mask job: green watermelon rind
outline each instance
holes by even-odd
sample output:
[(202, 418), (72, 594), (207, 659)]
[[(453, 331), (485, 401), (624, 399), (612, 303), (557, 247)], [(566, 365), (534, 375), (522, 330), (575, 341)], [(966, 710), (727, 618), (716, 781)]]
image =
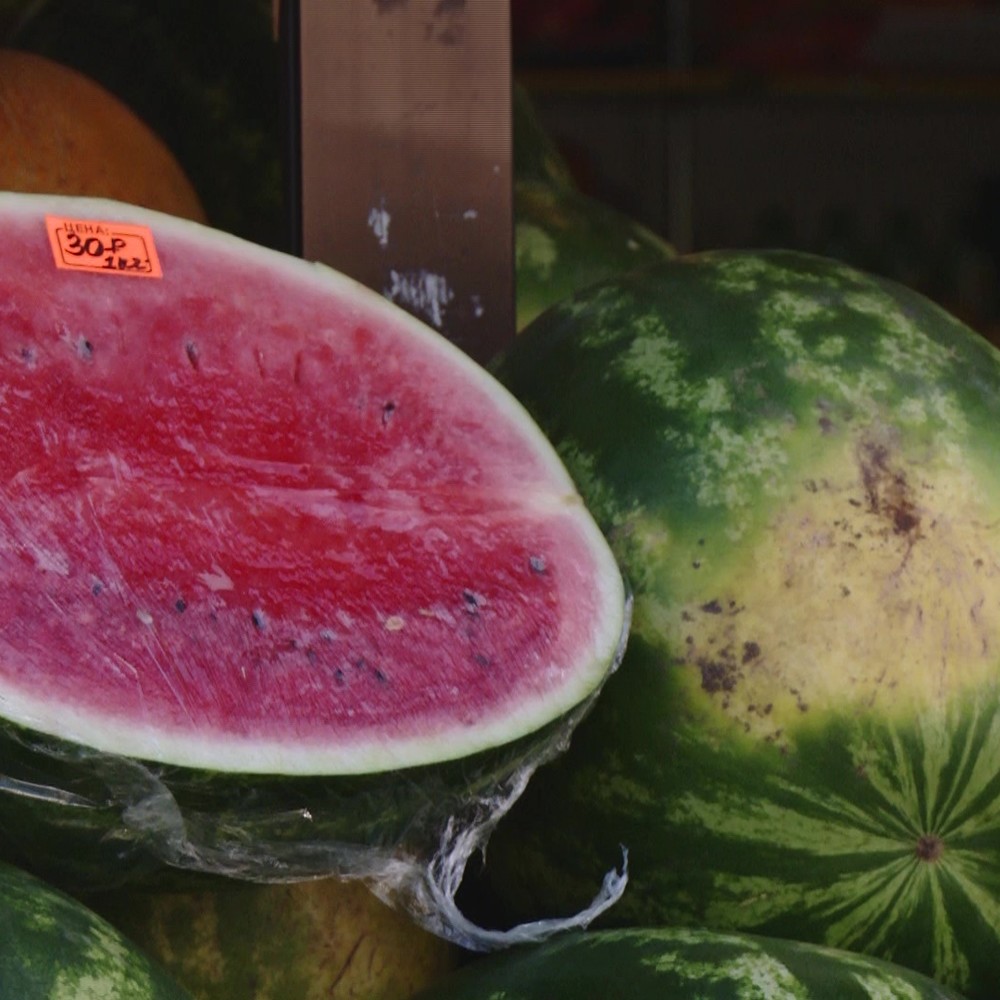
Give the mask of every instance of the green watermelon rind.
[(663, 928), (637, 928), (625, 930), (578, 931), (545, 943), (477, 961), (420, 992), (414, 1000), (551, 1000), (554, 996), (583, 1000), (638, 1000), (669, 997), (673, 1000), (855, 1000), (962, 1000), (959, 994), (916, 972), (854, 953), (796, 942), (742, 934), (725, 934), (699, 929)]
[(562, 187), (539, 180), (517, 178), (514, 189), (516, 290), (516, 327), (519, 332), (524, 330), (544, 311), (593, 285), (677, 256), (673, 246), (646, 226), (614, 207), (573, 188)]
[(527, 182), (531, 183), (538, 182), (565, 191), (577, 190), (577, 186), (570, 167), (540, 119), (529, 90), (516, 80), (512, 88), (513, 174), (517, 183)]
[(164, 970), (107, 921), (81, 903), (20, 870), (0, 862), (0, 995), (19, 1000), (85, 1000), (187, 1000), (188, 994)]

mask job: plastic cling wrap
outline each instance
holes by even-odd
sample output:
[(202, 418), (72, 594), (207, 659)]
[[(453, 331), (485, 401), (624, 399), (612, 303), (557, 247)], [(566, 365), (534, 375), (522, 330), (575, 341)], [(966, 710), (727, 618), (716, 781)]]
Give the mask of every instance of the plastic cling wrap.
[[(297, 778), (196, 772), (91, 750), (8, 724), (0, 724), (0, 852), (73, 890), (90, 891), (132, 885), (181, 885), (204, 874), (262, 883), (329, 877), (363, 880), (384, 902), (404, 910), (428, 930), (471, 950), (483, 951), (544, 939), (566, 928), (584, 927), (616, 902), (627, 884), (627, 854), (620, 871), (609, 871), (589, 907), (574, 916), (532, 922), (502, 931), (477, 926), (464, 915), (455, 899), (469, 859), (485, 847), (492, 830), (519, 797), (536, 769), (564, 751), (574, 730), (598, 695), (597, 691), (575, 709), (538, 733), (473, 757), (425, 767), (370, 775)], [(617, 669), (628, 630), (608, 671)]]

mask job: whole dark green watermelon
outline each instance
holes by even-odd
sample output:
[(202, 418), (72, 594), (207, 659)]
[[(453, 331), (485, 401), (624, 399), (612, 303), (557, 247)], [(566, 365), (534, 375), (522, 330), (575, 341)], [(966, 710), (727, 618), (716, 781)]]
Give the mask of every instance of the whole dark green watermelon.
[(675, 256), (676, 250), (662, 236), (621, 210), (581, 190), (557, 144), (540, 119), (530, 94), (522, 85), (513, 86), (513, 123), (516, 307), (516, 326), (519, 332), (547, 308), (587, 286)]
[(631, 1000), (880, 1000), (961, 1000), (959, 994), (909, 970), (859, 955), (811, 945), (741, 934), (726, 934), (697, 929), (640, 928), (631, 930), (578, 932), (562, 936), (537, 947), (520, 949), (474, 962), (419, 994), (415, 1000)]
[(674, 257), (676, 252), (668, 242), (646, 226), (615, 207), (573, 188), (540, 181), (517, 180), (514, 187), (516, 291), (516, 327), (521, 331), (544, 310), (590, 285)]
[(917, 293), (821, 257), (776, 251), (693, 254), (593, 288), (550, 310), (518, 337), (497, 370), (549, 434), (607, 535), (635, 591), (633, 628), (625, 660), (563, 758), (543, 768), (490, 842), (484, 874), (470, 879), (469, 899), (480, 906), (487, 885), (500, 900), (503, 919), (572, 911), (627, 848), (631, 883), (606, 919), (619, 924), (703, 924), (858, 949), (923, 971), (976, 998), (996, 997), (1000, 967), (1000, 352)]
[(84, 905), (14, 867), (0, 863), (0, 995), (7, 1000), (186, 1000), (188, 993), (115, 928)]

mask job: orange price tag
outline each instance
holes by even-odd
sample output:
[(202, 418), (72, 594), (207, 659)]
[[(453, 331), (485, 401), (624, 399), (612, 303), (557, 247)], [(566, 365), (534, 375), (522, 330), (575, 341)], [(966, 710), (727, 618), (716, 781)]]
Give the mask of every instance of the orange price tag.
[(146, 226), (97, 220), (80, 219), (46, 215), (46, 226), (56, 268), (142, 277), (163, 277), (151, 230)]

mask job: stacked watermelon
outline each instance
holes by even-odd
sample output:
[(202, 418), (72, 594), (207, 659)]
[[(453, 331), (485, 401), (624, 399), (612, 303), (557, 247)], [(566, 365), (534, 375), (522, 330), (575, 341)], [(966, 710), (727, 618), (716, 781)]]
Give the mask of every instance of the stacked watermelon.
[(0, 996), (14, 1000), (183, 1000), (189, 995), (139, 948), (108, 923), (77, 901), (15, 868), (0, 863)]
[(572, 908), (597, 873), (628, 849), (630, 886), (603, 922), (618, 925), (683, 925), (804, 939), (901, 963), (976, 998), (994, 997), (1000, 976), (1000, 756), (1000, 533), (995, 438), (1000, 421), (1000, 352), (917, 293), (829, 260), (792, 252), (719, 252), (686, 256), (589, 289), (543, 314), (510, 348), (497, 370), (550, 435), (611, 542), (635, 592), (633, 627), (624, 662), (563, 757), (542, 769), (490, 842), (485, 874), (507, 921)]
[(800, 1000), (962, 1000), (959, 994), (916, 972), (869, 957), (819, 946), (739, 934), (672, 928), (627, 929), (569, 933), (539, 946), (480, 960), (422, 990), (414, 1000), (548, 1000), (562, 996), (580, 1000)]
[(522, 330), (544, 310), (577, 291), (602, 280), (674, 257), (674, 248), (652, 230), (617, 209), (580, 190), (570, 169), (542, 124), (526, 90), (515, 85), (513, 112), (514, 127), (516, 318), (517, 330)]

